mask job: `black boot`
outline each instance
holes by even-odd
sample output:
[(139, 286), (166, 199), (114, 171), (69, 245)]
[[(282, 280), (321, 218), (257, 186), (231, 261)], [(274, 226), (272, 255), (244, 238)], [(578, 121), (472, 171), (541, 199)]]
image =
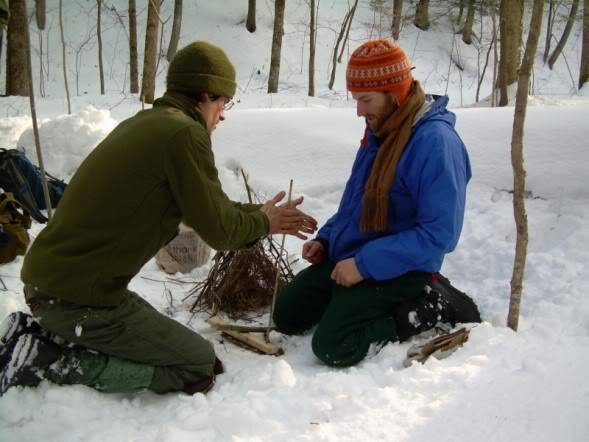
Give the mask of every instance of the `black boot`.
[(12, 313), (6, 317), (0, 326), (0, 372), (9, 361), (15, 345), (19, 337), (24, 334), (37, 334), (45, 338), (49, 338), (49, 333), (40, 326), (31, 315), (20, 311)]
[(397, 333), (400, 341), (405, 341), (411, 337), (434, 328), (439, 324), (442, 329), (449, 330), (458, 323), (481, 322), (480, 314), (476, 305), (469, 296), (458, 290), (451, 285), (448, 279), (438, 273), (433, 275), (431, 283), (426, 285), (422, 294), (411, 300), (400, 303), (395, 308), (393, 314), (397, 327)]
[(471, 298), (465, 293), (452, 286), (449, 280), (439, 273), (432, 274), (432, 280), (430, 284), (431, 288), (440, 293), (451, 306), (454, 312), (454, 318), (457, 323), (481, 323), (481, 317), (477, 306)]
[(31, 334), (22, 334), (16, 341), (10, 359), (0, 374), (0, 395), (2, 395), (10, 388), (14, 386), (21, 386), (36, 387), (44, 379), (43, 375), (50, 365), (57, 360), (61, 352), (60, 347), (54, 343), (44, 339), (37, 335)]

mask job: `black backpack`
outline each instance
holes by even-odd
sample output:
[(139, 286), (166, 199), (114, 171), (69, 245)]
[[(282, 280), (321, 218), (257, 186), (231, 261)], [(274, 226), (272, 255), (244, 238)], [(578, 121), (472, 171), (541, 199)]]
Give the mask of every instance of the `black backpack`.
[[(16, 149), (0, 149), (0, 186), (5, 192), (9, 192), (13, 194), (15, 199), (27, 210), (36, 221), (43, 223), (47, 222), (47, 218), (40, 212), (46, 208), (43, 190), (42, 176), (38, 167), (31, 163), (24, 153)], [(64, 192), (67, 184), (47, 173), (46, 174), (51, 203), (52, 207), (56, 207)]]

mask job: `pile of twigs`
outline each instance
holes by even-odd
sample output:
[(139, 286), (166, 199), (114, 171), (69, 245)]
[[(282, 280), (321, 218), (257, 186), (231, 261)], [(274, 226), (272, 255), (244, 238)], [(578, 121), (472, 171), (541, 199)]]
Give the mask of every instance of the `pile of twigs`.
[[(188, 297), (197, 296), (191, 308), (191, 312), (206, 312), (211, 315), (215, 315), (220, 312), (227, 314), (231, 319), (246, 319), (250, 315), (270, 306), (272, 303), (277, 269), (279, 273), (278, 284), (279, 289), (292, 280), (294, 276), (290, 266), (287, 253), (280, 257), (280, 245), (273, 240), (271, 235), (259, 241), (250, 248), (236, 251), (220, 251), (215, 254), (210, 272), (205, 280), (196, 283), (189, 293)], [(246, 175), (242, 172), (250, 202), (252, 201), (252, 195), (259, 200), (248, 184)]]
[[(271, 237), (267, 237), (248, 249), (233, 251), (219, 251), (213, 258), (213, 264), (207, 278), (203, 281), (197, 283), (190, 291), (190, 296), (197, 296), (191, 308), (192, 312), (206, 312), (212, 315), (222, 312), (228, 315), (232, 319), (244, 319), (250, 314), (270, 306), (272, 302), (276, 273), (276, 261), (279, 257), (279, 248), (276, 243)], [(292, 280), (293, 275), (288, 258), (283, 256), (279, 260), (278, 271), (280, 272), (278, 285), (279, 289)]]

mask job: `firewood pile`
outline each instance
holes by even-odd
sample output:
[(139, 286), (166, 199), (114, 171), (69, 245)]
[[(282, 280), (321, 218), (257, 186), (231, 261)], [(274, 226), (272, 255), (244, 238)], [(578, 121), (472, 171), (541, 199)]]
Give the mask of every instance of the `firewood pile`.
[[(262, 239), (249, 248), (235, 251), (218, 251), (213, 258), (213, 263), (207, 278), (203, 281), (195, 283), (188, 296), (196, 298), (191, 308), (192, 313), (205, 312), (211, 315), (217, 315), (220, 311), (233, 320), (242, 319), (249, 319), (257, 313), (259, 315), (268, 312), (273, 300), (274, 289), (277, 282), (279, 290), (294, 278), (287, 252), (280, 254), (281, 246), (269, 235)], [(242, 169), (243, 177), (250, 202), (260, 200), (248, 185), (247, 178)], [(278, 273), (278, 283), (276, 278)]]
[[(279, 257), (279, 247), (270, 236), (259, 241), (250, 248), (236, 251), (218, 251), (213, 258), (213, 264), (207, 278), (203, 281), (196, 283), (190, 292), (190, 297), (195, 295), (196, 299), (191, 308), (192, 312), (206, 312), (213, 315), (223, 312), (232, 319), (246, 319), (252, 314), (268, 309), (272, 302), (274, 286), (276, 279), (276, 261)], [(293, 275), (287, 255), (280, 258), (278, 268), (279, 275), (278, 286), (280, 289), (293, 279)]]

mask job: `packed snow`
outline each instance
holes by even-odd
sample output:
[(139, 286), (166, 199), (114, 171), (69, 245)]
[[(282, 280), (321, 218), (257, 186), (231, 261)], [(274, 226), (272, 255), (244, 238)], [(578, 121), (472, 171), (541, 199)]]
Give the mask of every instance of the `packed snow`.
[[(158, 309), (211, 340), (226, 369), (210, 394), (189, 396), (177, 392), (159, 396), (148, 391), (132, 395), (100, 393), (83, 386), (57, 386), (44, 381), (37, 389), (13, 388), (0, 398), (0, 441), (93, 441), (116, 440), (161, 441), (474, 441), (589, 441), (589, 303), (584, 284), (589, 278), (589, 222), (588, 87), (573, 96), (566, 66), (560, 59), (552, 76), (537, 57), (535, 90), (545, 95), (531, 97), (526, 118), (524, 149), (527, 174), (529, 239), (521, 314), (518, 333), (506, 327), (516, 237), (512, 199), (513, 178), (510, 155), (513, 108), (472, 107), (477, 81), (467, 73), (476, 70), (476, 52), (461, 44), (461, 56), (470, 61), (462, 79), (455, 70), (447, 91), (457, 117), (457, 128), (469, 151), (473, 173), (468, 189), (464, 227), (458, 248), (446, 258), (442, 271), (457, 287), (471, 295), (479, 306), (484, 322), (472, 329), (468, 343), (448, 358), (402, 368), (410, 343), (390, 344), (355, 367), (340, 370), (322, 365), (310, 351), (311, 334), (291, 337), (273, 333), (271, 339), (282, 346), (286, 354), (279, 357), (257, 355), (223, 341), (218, 332), (206, 325), (206, 315), (188, 312), (193, 298), (184, 299), (194, 283), (206, 277), (210, 264), (171, 279), (151, 259), (130, 285)], [(186, 3), (181, 43), (204, 37), (225, 47), (237, 64), (240, 86), (239, 101), (213, 135), (214, 152), (224, 189), (233, 200), (247, 200), (239, 169), (244, 168), (259, 196), (269, 198), (294, 180), (294, 194), (306, 197), (302, 207), (322, 223), (336, 210), (365, 125), (355, 114), (354, 103), (346, 99), (343, 65), (339, 66), (335, 93), (327, 91), (327, 61), (334, 37), (332, 30), (346, 11), (346, 2), (322, 1), (320, 12), (318, 98), (306, 97), (306, 76), (299, 73), (306, 6), (304, 1), (288, 2), (281, 94), (264, 95), (261, 78), (251, 79), (254, 65), (266, 76), (272, 29), (271, 2), (259, 2), (258, 31), (250, 35), (244, 28), (246, 1)], [(121, 85), (112, 84), (106, 96), (98, 95), (96, 70), (89, 60), (79, 76), (86, 94), (73, 98), (73, 115), (66, 115), (59, 67), (53, 66), (46, 98), (38, 98), (39, 126), (47, 171), (68, 180), (84, 157), (119, 122), (142, 108), (136, 97), (122, 94), (124, 66), (109, 54), (109, 67)], [(418, 32), (407, 22), (401, 38), (429, 92), (445, 93), (451, 35), (440, 29), (431, 33)], [(0, 147), (18, 146), (35, 159), (27, 99), (0, 97)], [(5, 292), (0, 283), (0, 319), (15, 310), (27, 310), (19, 277), (21, 257), (0, 267)], [(353, 44), (378, 33), (370, 24), (374, 14), (365, 3), (352, 30)], [(87, 5), (68, 8), (71, 37), (87, 25), (83, 10)], [(286, 238), (286, 248), (297, 271), (303, 268), (300, 239)], [(576, 27), (566, 52), (570, 59), (578, 58), (581, 37)], [(113, 23), (110, 50), (124, 53), (125, 36), (118, 36)], [(34, 238), (44, 226), (34, 222), (30, 232)], [(164, 91), (165, 60), (157, 89)], [(58, 43), (52, 44), (55, 61), (60, 57)], [(127, 2), (112, 2), (123, 11)], [(168, 16), (173, 1), (164, 3)], [(54, 18), (55, 5), (48, 1)], [(55, 23), (50, 31), (58, 37)]]

